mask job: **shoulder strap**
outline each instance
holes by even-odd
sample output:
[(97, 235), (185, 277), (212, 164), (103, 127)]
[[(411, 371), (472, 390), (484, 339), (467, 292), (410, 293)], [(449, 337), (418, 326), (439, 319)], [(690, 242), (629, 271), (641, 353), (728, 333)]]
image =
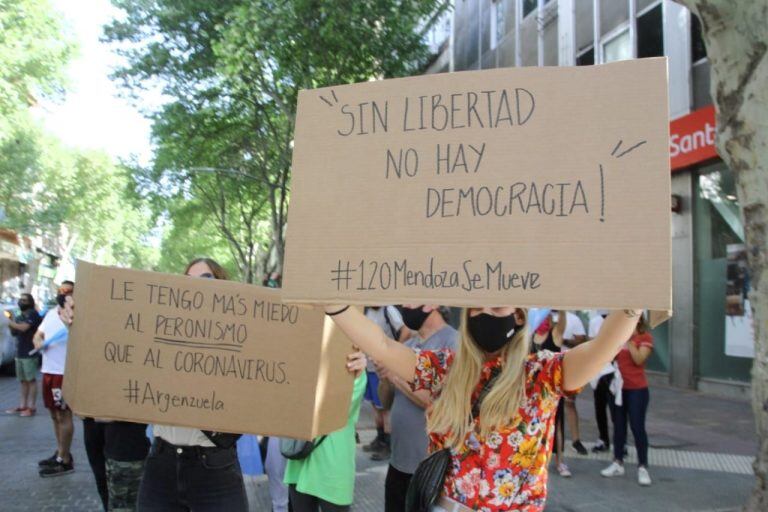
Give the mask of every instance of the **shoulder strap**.
[(387, 324), (394, 339), (397, 341), (398, 334), (391, 321), (389, 316), (388, 311), (389, 306), (383, 306), (383, 312), (385, 320)]
[(501, 369), (497, 367), (492, 369), (490, 378), (485, 384), (480, 392), (476, 401), (472, 405), (472, 418), (475, 419), (479, 416), (480, 411), (480, 407), (485, 397), (490, 391), (501, 372)]
[(225, 449), (233, 447), (241, 436), (241, 434), (237, 434), (225, 433), (210, 431), (203, 430), (201, 431), (216, 447), (220, 448)]

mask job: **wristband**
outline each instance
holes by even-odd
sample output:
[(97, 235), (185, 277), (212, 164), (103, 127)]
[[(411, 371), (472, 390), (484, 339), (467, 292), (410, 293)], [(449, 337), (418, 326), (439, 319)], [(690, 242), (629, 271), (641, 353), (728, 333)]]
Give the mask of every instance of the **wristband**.
[(340, 314), (343, 313), (348, 310), (350, 306), (348, 305), (335, 312), (326, 312), (326, 315), (331, 316), (335, 316)]

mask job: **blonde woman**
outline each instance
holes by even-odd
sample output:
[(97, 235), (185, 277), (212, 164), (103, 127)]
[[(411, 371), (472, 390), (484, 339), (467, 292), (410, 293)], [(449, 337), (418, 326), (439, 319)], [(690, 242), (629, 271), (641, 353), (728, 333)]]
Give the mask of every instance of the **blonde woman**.
[[(526, 331), (527, 311), (513, 306), (472, 308), (464, 309), (458, 351), (414, 351), (385, 336), (381, 330), (358, 311), (347, 306), (327, 306), (326, 311), (355, 344), (394, 374), (412, 383), (413, 390), (428, 390), (435, 401), (427, 413), (427, 429), (430, 439), (430, 453), (446, 447), (450, 449), (451, 461), (440, 498), (433, 510), (461, 511), (480, 510), (491, 512), (511, 510), (542, 511), (545, 504), (549, 448), (554, 432), (554, 422), (558, 401), (566, 392), (578, 390), (599, 372), (603, 365), (611, 361), (635, 328), (640, 312), (631, 310), (616, 312), (607, 318), (597, 338), (563, 354), (546, 351), (530, 354)], [(481, 402), (477, 416), (472, 413), (472, 406), (477, 400), (481, 390), (493, 378), (493, 384)]]

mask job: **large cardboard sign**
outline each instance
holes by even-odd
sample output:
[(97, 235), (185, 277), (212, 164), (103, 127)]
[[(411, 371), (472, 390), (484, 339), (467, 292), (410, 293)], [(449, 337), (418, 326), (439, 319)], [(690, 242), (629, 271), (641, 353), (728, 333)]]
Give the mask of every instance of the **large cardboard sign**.
[(345, 370), (345, 357), (352, 347), (321, 311), (281, 303), (279, 290), (225, 281), (105, 267), (81, 262), (77, 264), (75, 297), (76, 317), (70, 332), (63, 395), (77, 415), (201, 428), (213, 431), (275, 435), (306, 439), (342, 428), (347, 422), (353, 377)]
[(283, 289), (285, 301), (372, 304), (395, 303), (438, 303), (457, 306), (506, 304), (568, 308), (628, 308), (671, 309), (669, 122), (668, 113), (666, 59), (660, 58), (574, 68), (516, 68), (422, 76), (303, 91), (299, 96), (294, 148), (292, 187)]

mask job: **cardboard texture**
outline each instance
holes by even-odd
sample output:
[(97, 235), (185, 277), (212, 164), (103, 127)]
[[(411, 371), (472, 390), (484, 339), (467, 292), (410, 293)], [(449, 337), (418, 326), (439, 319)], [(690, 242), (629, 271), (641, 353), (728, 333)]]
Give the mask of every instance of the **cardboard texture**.
[(262, 434), (307, 439), (337, 430), (347, 424), (353, 377), (345, 369), (345, 357), (351, 350), (351, 343), (320, 310), (281, 303), (279, 290), (232, 282), (105, 267), (78, 261), (75, 297), (76, 318), (70, 332), (63, 394), (77, 415), (189, 427), (225, 432)]
[(512, 68), (422, 76), (302, 91), (299, 96), (293, 160), (292, 190), (283, 285), (284, 300), (299, 303), (436, 303), (459, 306), (506, 304), (574, 309), (599, 308), (642, 308), (671, 311), (670, 202), (669, 132), (666, 59), (655, 58), (573, 68), (545, 67)]

